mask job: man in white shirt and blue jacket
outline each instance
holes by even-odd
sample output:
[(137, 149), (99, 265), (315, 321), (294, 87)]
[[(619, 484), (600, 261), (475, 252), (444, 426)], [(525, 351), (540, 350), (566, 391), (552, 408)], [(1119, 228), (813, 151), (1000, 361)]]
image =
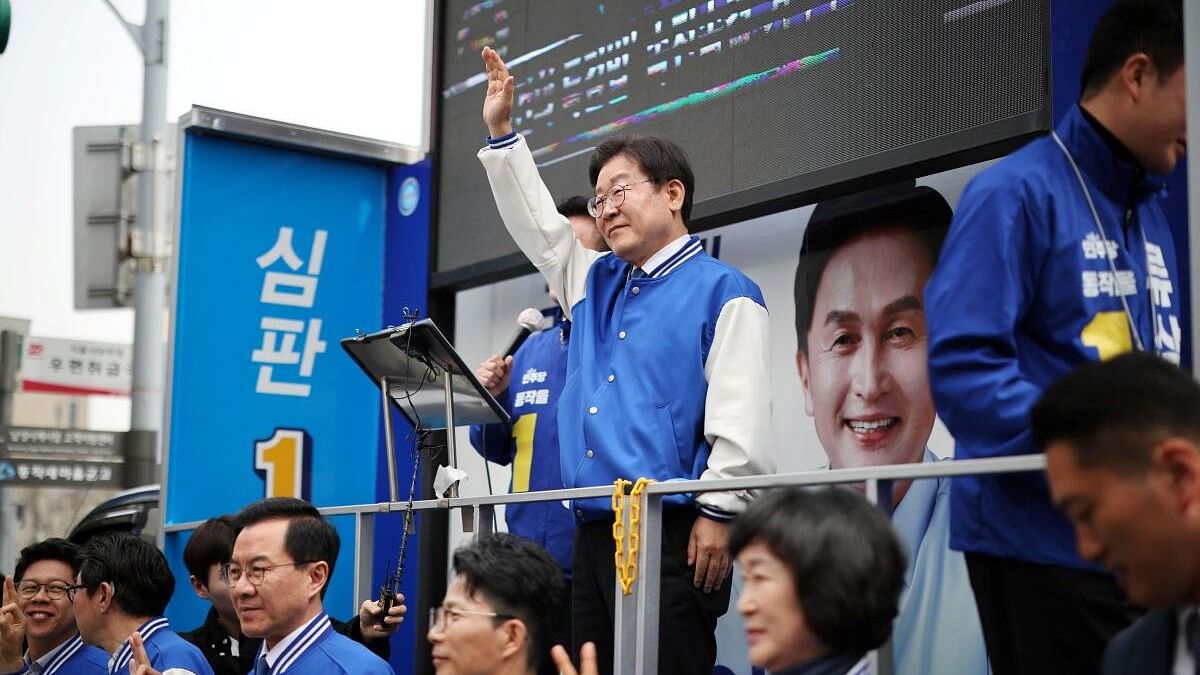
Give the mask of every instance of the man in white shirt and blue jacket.
[[(775, 465), (771, 433), (767, 311), (759, 287), (742, 273), (708, 255), (687, 229), (695, 182), (684, 152), (672, 142), (653, 137), (608, 138), (593, 152), (588, 173), (596, 195), (590, 203), (598, 228), (613, 253), (600, 254), (580, 246), (541, 179), (526, 142), (511, 126), (514, 83), (498, 53), (484, 49), (489, 84), (483, 110), (489, 145), (479, 153), (506, 229), (547, 280), (573, 326), (566, 386), (558, 405), (563, 480), (567, 488), (613, 484), (614, 479), (712, 479), (773, 472)], [(707, 493), (665, 499), (661, 585), (660, 654), (660, 673), (711, 673), (716, 650), (713, 628), (728, 606), (730, 560), (727, 536), (727, 521), (746, 508), (749, 494)], [(611, 499), (578, 500), (572, 505), (578, 526), (574, 552), (572, 601), (575, 645), (596, 641), (601, 672), (612, 671), (614, 578)]]
[(253, 673), (260, 675), (394, 675), (392, 668), (364, 646), (334, 631), (323, 608), (323, 601), (340, 545), (338, 533), (310, 503), (296, 498), (274, 497), (247, 505), (236, 517), (239, 528), (231, 559), (224, 570), (243, 635), (265, 639)]
[(75, 544), (60, 538), (52, 538), (28, 546), (21, 550), (12, 578), (4, 579), (4, 601), (0, 605), (0, 673), (28, 673), (34, 675), (102, 675), (107, 672), (108, 656), (101, 648), (83, 643), (76, 626), (73, 608), (68, 595), (78, 573), (79, 549)]
[[(151, 544), (127, 533), (108, 533), (95, 536), (83, 547), (79, 562), (78, 583), (68, 589), (79, 630), (84, 642), (101, 648), (110, 655), (107, 671), (109, 675), (141, 675), (147, 671), (175, 675), (214, 675), (200, 650), (177, 635), (163, 614), (174, 590), (175, 580), (163, 554)], [(135, 633), (140, 637), (142, 648), (148, 655), (146, 663), (134, 664)]]

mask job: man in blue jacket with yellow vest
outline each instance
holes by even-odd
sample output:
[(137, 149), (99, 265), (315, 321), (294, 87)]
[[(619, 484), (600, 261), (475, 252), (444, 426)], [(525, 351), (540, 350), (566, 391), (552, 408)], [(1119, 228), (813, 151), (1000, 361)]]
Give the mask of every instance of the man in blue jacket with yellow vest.
[[(573, 325), (566, 384), (558, 408), (563, 480), (567, 487), (611, 485), (615, 479), (711, 479), (773, 472), (768, 355), (768, 317), (760, 289), (742, 273), (707, 254), (687, 229), (695, 179), (681, 147), (657, 137), (613, 137), (602, 142), (591, 155), (588, 177), (595, 190), (589, 209), (612, 254), (599, 254), (580, 246), (540, 178), (529, 147), (511, 125), (514, 82), (500, 56), (489, 47), (483, 53), (489, 82), (483, 114), (489, 133), (488, 146), (479, 153), (505, 226), (524, 253), (543, 274)], [(730, 558), (726, 525), (751, 499), (745, 492), (671, 496), (664, 501), (660, 621), (671, 630), (660, 631), (660, 673), (711, 673), (716, 654), (713, 628), (728, 606)], [(615, 572), (611, 498), (574, 501), (577, 530), (573, 559), (572, 611), (575, 644), (596, 641), (602, 672), (612, 671)]]
[[(1154, 352), (1178, 363), (1182, 341), (1175, 253), (1168, 224), (1158, 202), (1163, 186), (1156, 176), (1171, 172), (1187, 147), (1181, 9), (1179, 0), (1121, 0), (1101, 19), (1087, 52), (1080, 103), (1066, 112), (1053, 134), (1036, 140), (973, 179), (961, 198), (937, 268), (926, 289), (931, 388), (938, 412), (955, 439), (958, 459), (1037, 453), (1029, 431), (1029, 411), (1046, 387), (1081, 363), (1106, 359), (1131, 350)], [(1052, 504), (1043, 474), (1019, 474), (955, 479), (952, 489), (951, 546), (964, 551), (992, 665), (996, 673), (1095, 673), (1106, 641), (1134, 616), (1113, 578), (1077, 555), (1069, 522)]]

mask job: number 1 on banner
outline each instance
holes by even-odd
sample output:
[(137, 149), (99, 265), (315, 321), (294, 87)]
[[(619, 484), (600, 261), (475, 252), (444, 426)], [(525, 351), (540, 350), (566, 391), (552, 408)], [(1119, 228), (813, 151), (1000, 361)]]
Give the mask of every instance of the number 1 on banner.
[(306, 483), (307, 472), (308, 436), (302, 429), (278, 428), (270, 438), (255, 442), (255, 470), (264, 477), (265, 497), (292, 497), (305, 498), (308, 491)]

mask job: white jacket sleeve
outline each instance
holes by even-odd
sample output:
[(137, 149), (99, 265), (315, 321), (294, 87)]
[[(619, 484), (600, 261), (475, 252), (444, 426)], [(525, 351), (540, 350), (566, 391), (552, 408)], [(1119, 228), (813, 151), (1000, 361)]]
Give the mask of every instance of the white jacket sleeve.
[(486, 171), (496, 204), (506, 228), (519, 247), (546, 279), (551, 290), (555, 292), (567, 318), (571, 319), (571, 307), (584, 298), (587, 274), (592, 262), (602, 254), (584, 248), (576, 239), (567, 219), (557, 212), (556, 204), (540, 176), (525, 139), (520, 136), (515, 144), (500, 149), (484, 148), (477, 154)]
[[(700, 480), (770, 474), (776, 471), (775, 444), (771, 427), (772, 394), (769, 364), (769, 316), (764, 306), (746, 296), (729, 301), (723, 307), (717, 321), (714, 338), (705, 365), (708, 387), (705, 404), (704, 433), (711, 447), (707, 467)], [(717, 520), (727, 520), (733, 515), (744, 511), (753, 494), (748, 491), (699, 494), (697, 499), (703, 513)]]

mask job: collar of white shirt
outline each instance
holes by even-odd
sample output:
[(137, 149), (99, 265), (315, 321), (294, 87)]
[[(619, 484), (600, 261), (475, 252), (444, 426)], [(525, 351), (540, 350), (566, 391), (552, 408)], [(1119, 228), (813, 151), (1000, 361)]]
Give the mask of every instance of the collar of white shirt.
[(665, 262), (686, 245), (691, 238), (691, 234), (685, 234), (670, 242), (649, 258), (641, 265), (641, 269), (649, 276), (653, 276), (654, 272)]
[(1188, 642), (1187, 625), (1189, 617), (1197, 614), (1198, 608), (1194, 606), (1189, 606), (1176, 610), (1177, 626), (1174, 657), (1171, 671), (1172, 675), (1195, 675), (1195, 655), (1191, 653)]
[[(277, 662), (281, 659), (284, 654), (288, 652), (291, 645), (316, 622), (322, 620), (329, 622), (327, 614), (322, 611), (279, 641), (274, 647), (266, 651), (265, 656), (268, 664), (274, 672)], [(266, 644), (264, 640), (263, 649), (266, 650)]]

